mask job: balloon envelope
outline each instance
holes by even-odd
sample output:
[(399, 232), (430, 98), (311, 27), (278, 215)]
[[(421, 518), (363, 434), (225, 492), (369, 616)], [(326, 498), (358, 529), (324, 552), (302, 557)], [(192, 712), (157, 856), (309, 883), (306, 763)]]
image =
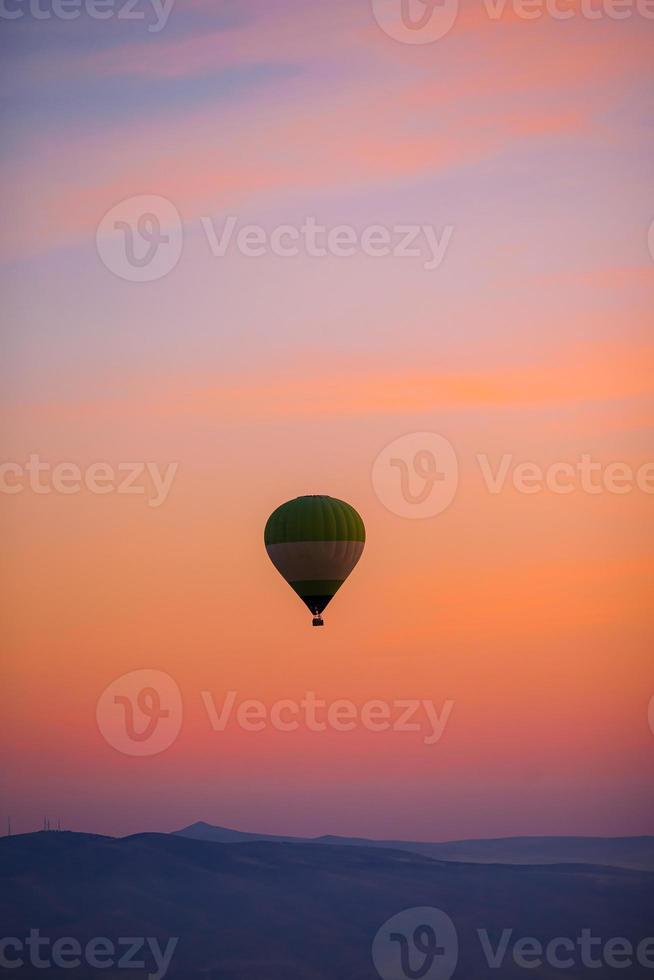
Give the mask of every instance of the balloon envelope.
[(301, 496), (283, 504), (274, 511), (266, 523), (264, 537), (267, 553), (277, 569), (315, 616), (319, 616), (356, 565), (363, 551), (365, 540), (365, 528), (361, 517), (353, 507), (344, 501), (325, 495)]

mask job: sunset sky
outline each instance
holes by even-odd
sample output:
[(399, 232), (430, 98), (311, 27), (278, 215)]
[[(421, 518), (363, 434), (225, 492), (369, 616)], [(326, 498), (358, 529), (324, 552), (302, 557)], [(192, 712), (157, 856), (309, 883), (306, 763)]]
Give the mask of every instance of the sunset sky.
[[(571, 0), (568, 19), (520, 17), (510, 5), (494, 20), (482, 0), (464, 0), (451, 30), (431, 43), (404, 43), (369, 1), (177, 0), (159, 31), (151, 3), (140, 0), (142, 19), (36, 18), (23, 3), (23, 16), (4, 22), (1, 283), (6, 308), (3, 383), (3, 514), (3, 811), (18, 832), (37, 829), (46, 813), (70, 829), (120, 834), (172, 830), (197, 820), (265, 832), (443, 839), (512, 834), (654, 834), (654, 733), (647, 720), (654, 689), (653, 530), (654, 261), (652, 135), (654, 21), (632, 6), (629, 18), (589, 17)], [(366, 521), (367, 549), (319, 629), (265, 556), (262, 529), (271, 510), (289, 498), (313, 492), (349, 500)], [(230, 690), (268, 706), (313, 692), (326, 702), (417, 699), (454, 703), (440, 741), (426, 746), (421, 732), (212, 729), (201, 692), (221, 703)], [(248, 255), (232, 241), (224, 256), (213, 254), (207, 226), (219, 236), (230, 215), (242, 227), (301, 229), (310, 218), (327, 229), (427, 226), (447, 245), (435, 269), (423, 236), (421, 256), (351, 254)], [(184, 719), (174, 743), (154, 756), (129, 756), (108, 743), (96, 722), (98, 699), (118, 677), (143, 669), (168, 673), (181, 692)], [(108, 266), (95, 236), (105, 215), (124, 199), (164, 197), (181, 216), (180, 260), (158, 280), (133, 282)], [(449, 439), (458, 460), (458, 488), (449, 508), (414, 520), (390, 509), (372, 465), (386, 446), (405, 435), (428, 432)], [(156, 507), (147, 493), (37, 492), (18, 473), (31, 455), (50, 465), (178, 464), (166, 498)], [(619, 461), (642, 480), (626, 492), (587, 492), (577, 479), (568, 493), (518, 491), (511, 475), (516, 464), (576, 464), (585, 455), (604, 468)], [(505, 486), (490, 493), (478, 456), (494, 471), (510, 456)]]

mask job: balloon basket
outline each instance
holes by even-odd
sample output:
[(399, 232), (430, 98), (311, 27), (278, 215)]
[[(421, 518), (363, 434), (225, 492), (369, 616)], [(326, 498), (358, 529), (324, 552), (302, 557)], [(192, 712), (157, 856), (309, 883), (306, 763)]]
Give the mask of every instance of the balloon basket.
[(312, 620), (312, 625), (315, 627), (320, 626), (324, 626), (324, 621), (321, 616), (315, 616)]

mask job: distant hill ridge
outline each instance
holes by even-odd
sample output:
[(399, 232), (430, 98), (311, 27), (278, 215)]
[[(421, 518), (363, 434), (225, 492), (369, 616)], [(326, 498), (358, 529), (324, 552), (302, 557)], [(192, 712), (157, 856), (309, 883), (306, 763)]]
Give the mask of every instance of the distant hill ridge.
[[(651, 933), (651, 911), (654, 904), (654, 873), (646, 871), (572, 864), (529, 866), (441, 861), (408, 851), (377, 846), (336, 846), (322, 842), (243, 841), (238, 831), (215, 830), (232, 835), (231, 842), (195, 840), (181, 834), (139, 834), (121, 838), (69, 833), (44, 832), (0, 838), (0, 915), (6, 935), (24, 940), (34, 928), (48, 941), (74, 936), (82, 948), (95, 937), (105, 937), (121, 951), (121, 937), (155, 937), (161, 951), (177, 940), (164, 980), (370, 980), (375, 975), (371, 957), (372, 942), (383, 924), (402, 911), (430, 907), (442, 910), (451, 920), (460, 939), (455, 977), (465, 980), (525, 980), (525, 969), (513, 960), (510, 949), (502, 957), (502, 969), (490, 968), (477, 937), (481, 928), (496, 941), (507, 928), (513, 937), (536, 937), (543, 946), (554, 937), (579, 937), (588, 925), (601, 940), (626, 936), (633, 948)], [(604, 960), (598, 969), (584, 970), (577, 957), (575, 972), (565, 971), (567, 977), (612, 980), (617, 973)], [(151, 944), (144, 952), (148, 970), (113, 970), (104, 976), (142, 979), (154, 970)], [(98, 980), (98, 969), (84, 963), (74, 970), (74, 980)], [(627, 980), (651, 976), (651, 969), (632, 964)], [(47, 976), (60, 977), (71, 972), (51, 969)], [(534, 977), (553, 977), (555, 973), (536, 970)]]
[(586, 864), (642, 870), (654, 870), (654, 836), (618, 837), (538, 836), (462, 840), (446, 842), (430, 842), (395, 840), (379, 840), (328, 835), (312, 838), (252, 833), (213, 825), (200, 821), (175, 832), (175, 836), (225, 843), (269, 842), (280, 843), (304, 843), (381, 848), (408, 851), (438, 860), (470, 863), (526, 865), (549, 864)]

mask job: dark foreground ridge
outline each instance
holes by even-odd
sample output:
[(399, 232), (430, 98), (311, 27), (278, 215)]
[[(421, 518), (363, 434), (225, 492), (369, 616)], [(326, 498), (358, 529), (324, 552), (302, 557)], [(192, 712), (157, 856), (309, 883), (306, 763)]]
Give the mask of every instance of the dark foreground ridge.
[[(586, 927), (604, 942), (613, 937), (627, 937), (635, 946), (653, 931), (650, 910), (654, 905), (654, 873), (644, 871), (586, 865), (516, 866), (443, 862), (403, 850), (352, 845), (260, 841), (232, 844), (191, 839), (181, 835), (145, 834), (119, 839), (72, 833), (41, 833), (0, 839), (2, 935), (25, 938), (33, 928), (52, 942), (60, 937), (73, 937), (83, 945), (94, 937), (155, 937), (163, 950), (171, 937), (180, 937), (165, 976), (174, 980), (374, 980), (379, 977), (371, 957), (371, 942), (384, 922), (404, 909), (432, 906), (442, 910), (455, 922), (460, 955), (454, 977), (466, 980), (562, 976), (604, 979), (617, 974), (607, 966), (552, 971), (551, 966), (527, 970), (514, 964), (510, 947), (500, 968), (491, 969), (484, 957), (477, 930), (486, 930), (495, 949), (504, 930), (511, 930), (511, 943), (520, 937), (538, 937), (544, 944), (555, 937), (578, 937)], [(149, 969), (47, 969), (48, 977), (145, 979), (154, 969), (148, 960)], [(47, 975), (28, 966), (1, 974), (22, 979)], [(629, 978), (654, 975), (654, 971), (635, 964), (620, 974)]]

